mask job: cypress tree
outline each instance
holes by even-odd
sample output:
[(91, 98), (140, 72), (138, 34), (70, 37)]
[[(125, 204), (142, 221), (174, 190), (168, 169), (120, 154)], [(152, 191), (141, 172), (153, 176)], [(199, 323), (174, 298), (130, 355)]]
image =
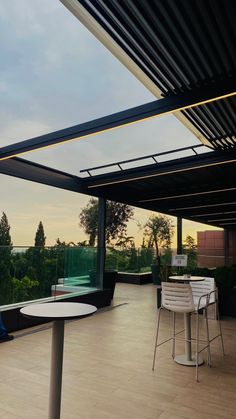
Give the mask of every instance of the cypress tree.
[(6, 215), (3, 211), (0, 221), (0, 304), (6, 304), (10, 303), (11, 297), (11, 277), (10, 273), (11, 263), (11, 253), (12, 245), (10, 233), (10, 226)]
[(36, 232), (35, 239), (35, 247), (45, 247), (46, 239), (46, 237), (44, 233), (44, 230), (42, 222), (40, 221)]

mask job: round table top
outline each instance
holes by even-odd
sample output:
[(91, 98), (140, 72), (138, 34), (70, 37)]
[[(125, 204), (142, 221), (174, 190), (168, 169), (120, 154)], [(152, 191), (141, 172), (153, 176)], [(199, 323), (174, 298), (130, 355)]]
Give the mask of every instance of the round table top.
[(206, 278), (205, 277), (195, 276), (185, 277), (184, 275), (180, 276), (176, 275), (175, 276), (171, 276), (168, 278), (176, 281), (202, 281)]
[(65, 319), (70, 319), (80, 317), (86, 317), (92, 314), (98, 310), (95, 306), (87, 304), (71, 302), (49, 302), (51, 303), (31, 304), (19, 310), (24, 316), (28, 317), (32, 317), (45, 318), (54, 320)]

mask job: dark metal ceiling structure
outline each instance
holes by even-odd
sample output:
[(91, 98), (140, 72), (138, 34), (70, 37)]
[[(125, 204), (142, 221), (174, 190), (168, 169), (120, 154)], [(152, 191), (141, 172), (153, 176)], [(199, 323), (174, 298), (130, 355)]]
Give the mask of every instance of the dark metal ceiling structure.
[(106, 174), (88, 176), (81, 181), (88, 194), (111, 200), (118, 201), (134, 206), (175, 216), (223, 228), (236, 228), (236, 152), (229, 154), (217, 152), (206, 153), (148, 165), (126, 170), (121, 170)]
[[(212, 151), (198, 154), (199, 146), (188, 147), (192, 154), (186, 157), (176, 158), (177, 150), (165, 153), (172, 156), (172, 160), (158, 161), (162, 154), (149, 156), (155, 163), (128, 169), (124, 168), (126, 161), (114, 163), (115, 169), (112, 173), (92, 174), (102, 167), (87, 169), (87, 176), (82, 178), (54, 169), (19, 158), (12, 158), (0, 161), (0, 173), (51, 186), (75, 192), (120, 202), (144, 209), (161, 212), (178, 217), (227, 229), (236, 229), (236, 152), (227, 153), (218, 151)], [(130, 161), (136, 164), (136, 158)]]
[[(60, 0), (107, 47), (157, 96), (162, 97), (176, 96), (199, 89), (207, 88), (215, 83), (235, 79), (236, 69), (236, 13), (235, 0), (124, 0)], [(236, 96), (181, 111), (181, 120), (196, 133), (200, 140), (214, 149), (222, 150), (233, 149), (236, 145)]]
[(84, 190), (80, 178), (64, 172), (33, 162), (16, 157), (1, 161), (0, 162), (0, 173), (10, 176), (19, 178), (54, 187), (75, 192), (84, 193)]

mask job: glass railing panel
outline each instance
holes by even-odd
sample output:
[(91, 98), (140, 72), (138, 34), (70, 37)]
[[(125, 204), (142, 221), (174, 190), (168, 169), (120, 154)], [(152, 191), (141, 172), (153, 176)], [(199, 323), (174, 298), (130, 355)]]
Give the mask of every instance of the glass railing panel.
[(81, 246), (79, 247), (69, 247), (65, 248), (64, 279), (64, 284), (66, 285), (75, 287), (75, 286), (87, 288), (101, 288), (97, 274), (97, 248), (86, 246)]
[(155, 252), (153, 248), (142, 248), (138, 249), (138, 271), (141, 273), (150, 272), (151, 270), (151, 266), (155, 261)]
[(89, 247), (64, 247), (60, 246), (44, 247), (10, 246), (12, 247), (0, 246), (0, 307), (19, 303), (40, 300), (49, 300), (61, 297), (71, 293), (79, 293), (83, 294), (102, 287), (98, 282), (96, 273), (97, 253), (97, 249)]
[(56, 251), (52, 248), (47, 248), (25, 247), (21, 246), (17, 247), (6, 247), (0, 246), (0, 305), (16, 304), (20, 302), (46, 298), (51, 297), (52, 293), (51, 292), (52, 286), (56, 284), (57, 280), (57, 275), (58, 269)]

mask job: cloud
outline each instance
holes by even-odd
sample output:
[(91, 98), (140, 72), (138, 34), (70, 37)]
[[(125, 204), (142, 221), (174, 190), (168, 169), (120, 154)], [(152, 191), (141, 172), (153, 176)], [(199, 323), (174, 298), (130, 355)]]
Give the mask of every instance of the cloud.
[[(0, 2), (0, 17), (1, 35), (0, 52), (1, 56), (0, 83), (1, 100), (0, 105), (0, 146), (6, 145), (126, 109), (155, 99), (146, 88), (101, 45), (58, 0), (20, 0), (13, 0)], [(175, 117), (167, 116), (111, 131), (95, 136), (28, 154), (25, 158), (78, 175), (81, 169), (136, 157), (197, 143), (195, 138)], [(0, 211), (6, 211), (12, 221), (12, 229), (15, 243), (22, 244), (32, 242), (38, 222), (42, 217), (47, 227), (48, 243), (53, 242), (59, 235), (64, 240), (82, 240), (83, 233), (77, 227), (79, 210), (89, 200), (86, 196), (0, 175), (0, 190), (1, 200)], [(139, 216), (147, 218), (140, 209)]]

